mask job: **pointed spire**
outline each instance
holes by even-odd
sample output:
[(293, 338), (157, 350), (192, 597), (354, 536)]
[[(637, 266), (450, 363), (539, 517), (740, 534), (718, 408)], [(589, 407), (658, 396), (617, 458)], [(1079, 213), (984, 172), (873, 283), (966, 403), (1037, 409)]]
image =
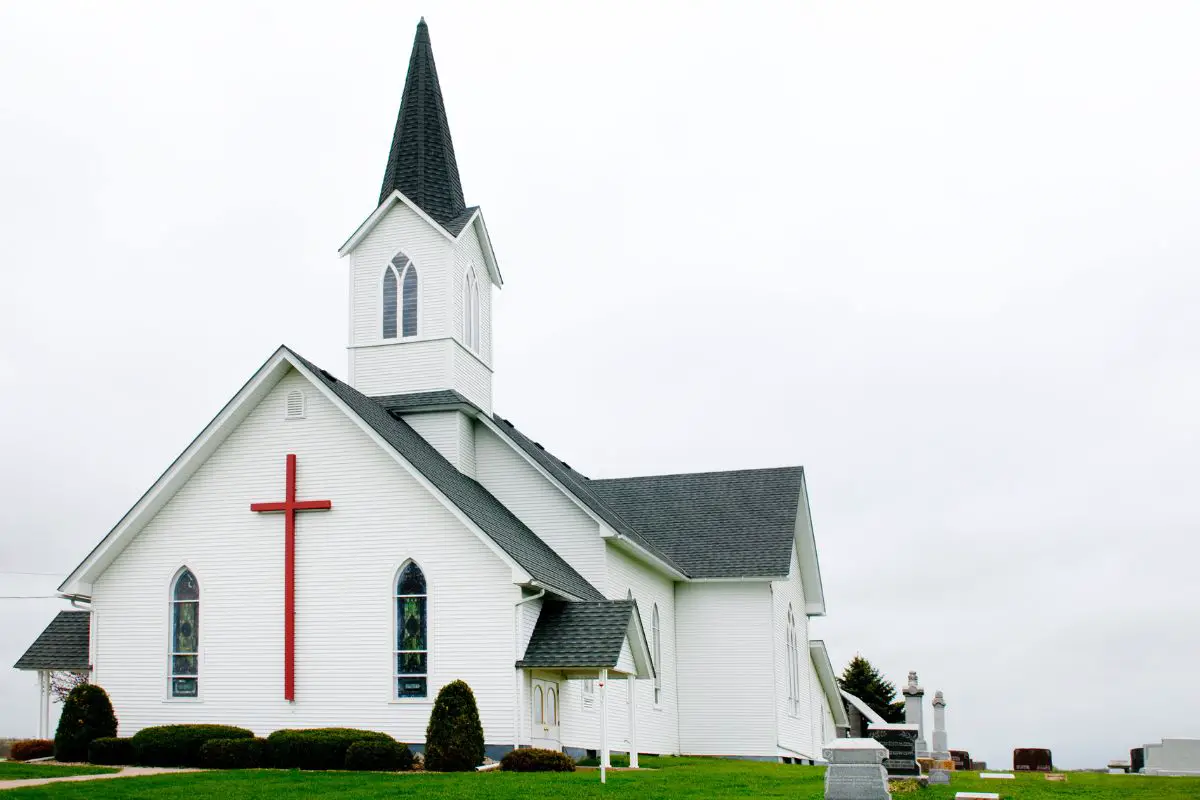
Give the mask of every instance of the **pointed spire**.
[(428, 28), (423, 16), (417, 27), (402, 100), (379, 200), (380, 204), (397, 189), (438, 222), (444, 224), (464, 213), (465, 203), (431, 46)]

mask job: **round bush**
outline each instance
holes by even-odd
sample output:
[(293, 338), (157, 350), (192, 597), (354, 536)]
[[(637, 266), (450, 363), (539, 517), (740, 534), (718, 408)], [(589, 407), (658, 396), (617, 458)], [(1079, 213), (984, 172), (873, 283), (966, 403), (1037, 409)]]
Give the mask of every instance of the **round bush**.
[(26, 761), (39, 758), (47, 758), (54, 755), (54, 741), (47, 739), (27, 739), (14, 741), (11, 745), (9, 759), (13, 761)]
[(88, 748), (88, 759), (89, 763), (100, 765), (130, 765), (134, 763), (134, 751), (132, 740), (128, 738), (103, 737), (92, 740)]
[(320, 729), (287, 729), (276, 731), (268, 737), (270, 765), (276, 768), (310, 770), (339, 770), (345, 768), (347, 750), (353, 743), (361, 741), (379, 741), (395, 743), (394, 739), (385, 733), (345, 728), (324, 728)]
[(132, 737), (136, 762), (141, 766), (201, 767), (200, 749), (206, 742), (216, 739), (249, 739), (255, 737), (252, 732), (241, 727), (205, 724), (151, 726), (140, 731)]
[(426, 770), (447, 772), (473, 770), (482, 763), (485, 756), (484, 738), (475, 698), (469, 685), (459, 679), (443, 687), (438, 693), (427, 730), (425, 749), (425, 766)]
[(576, 767), (575, 761), (563, 752), (538, 748), (522, 748), (510, 751), (501, 759), (501, 769), (505, 771), (522, 772), (568, 772), (575, 771)]
[(116, 737), (118, 723), (108, 696), (101, 687), (90, 684), (82, 684), (73, 688), (64, 702), (54, 741), (54, 755), (57, 760), (63, 762), (84, 762), (88, 756), (88, 746), (95, 738)]
[(344, 766), (346, 770), (363, 771), (382, 771), (393, 772), (411, 770), (413, 763), (413, 756), (407, 745), (392, 741), (377, 740), (376, 739), (355, 741), (347, 747)]
[(238, 738), (236, 739), (210, 739), (201, 746), (199, 753), (201, 765), (215, 769), (251, 769), (264, 767), (267, 762), (267, 740), (259, 738)]

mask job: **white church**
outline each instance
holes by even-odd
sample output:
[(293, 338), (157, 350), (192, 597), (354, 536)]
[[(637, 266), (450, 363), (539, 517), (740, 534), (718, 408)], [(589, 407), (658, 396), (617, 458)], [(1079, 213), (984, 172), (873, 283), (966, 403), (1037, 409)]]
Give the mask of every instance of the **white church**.
[(802, 467), (600, 479), (588, 478), (493, 410), (491, 296), (503, 283), (481, 210), (465, 204), (426, 23), (417, 30), (378, 206), (341, 248), (349, 279), (349, 363), (341, 378), (280, 346), (60, 586), (79, 611), (62, 611), (16, 665), (47, 678), (50, 670), (84, 671), (111, 695), (124, 737), (150, 725), (202, 722), (241, 725), (263, 736), (281, 728), (337, 726), (380, 730), (420, 749), (435, 695), (449, 681), (464, 679), (475, 691), (490, 757), (526, 745), (570, 752), (688, 754), (811, 762), (848, 722), (824, 644), (809, 637), (809, 619), (826, 611)]

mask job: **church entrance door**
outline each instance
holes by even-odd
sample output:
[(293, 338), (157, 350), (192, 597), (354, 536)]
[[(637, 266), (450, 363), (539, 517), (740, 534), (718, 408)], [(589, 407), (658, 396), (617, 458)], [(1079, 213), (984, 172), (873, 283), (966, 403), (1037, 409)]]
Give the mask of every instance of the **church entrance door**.
[(560, 685), (554, 681), (535, 678), (531, 680), (532, 745), (536, 747), (557, 750), (561, 750), (559, 721), (560, 703)]

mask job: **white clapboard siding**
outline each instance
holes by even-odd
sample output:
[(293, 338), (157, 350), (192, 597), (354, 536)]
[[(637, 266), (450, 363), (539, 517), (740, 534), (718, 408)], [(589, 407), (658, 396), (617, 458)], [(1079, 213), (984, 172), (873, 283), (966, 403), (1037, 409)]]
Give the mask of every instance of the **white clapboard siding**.
[(461, 411), (440, 411), (406, 414), (403, 419), (451, 463), (464, 473), (473, 476), (474, 472), (474, 456), (473, 421)]
[(418, 271), (419, 287), (418, 303), (419, 323), (418, 332), (421, 337), (435, 338), (452, 335), (448, 322), (448, 299), (450, 283), (451, 242), (403, 203), (396, 203), (350, 255), (352, 312), (351, 347), (377, 342), (382, 339), (381, 294), (384, 269), (397, 252), (402, 252), (411, 259)]
[[(514, 604), (520, 597), (509, 566), (355, 424), (295, 371), (289, 373), (93, 584), (98, 635), (95, 680), (110, 692), (124, 737), (152, 724), (201, 722), (243, 725), (262, 735), (283, 727), (346, 726), (386, 731), (402, 741), (421, 743), (436, 689), (460, 677), (475, 690), (488, 743), (504, 744), (512, 739), (513, 713)], [(417, 560), (429, 581), (431, 673), (429, 701), (413, 703), (392, 701), (394, 578), (406, 559)], [(297, 524), (296, 703), (283, 700), (283, 583), (284, 521), (280, 515), (251, 513), (249, 503), (284, 498), (285, 455), (298, 455), (298, 499), (330, 499), (332, 511), (302, 513)], [(172, 700), (167, 695), (168, 598), (172, 577), (185, 565), (193, 570), (200, 583), (200, 701)], [(299, 420), (283, 418), (286, 391), (299, 388), (307, 395), (307, 416)]]
[(448, 367), (452, 360), (451, 351), (455, 346), (451, 339), (423, 340), (416, 341), (393, 340), (387, 344), (354, 348), (350, 350), (352, 385), (367, 396), (375, 396), (430, 391), (455, 388)]
[(462, 233), (454, 248), (454, 306), (455, 310), (454, 327), (460, 340), (465, 343), (464, 308), (463, 303), (463, 283), (465, 272), (469, 267), (474, 273), (480, 301), (480, 345), (479, 356), (486, 365), (492, 366), (493, 351), (492, 347), (491, 304), (493, 287), (474, 225)]
[[(793, 546), (788, 580), (772, 582), (772, 616), (774, 632), (772, 641), (775, 670), (776, 717), (779, 733), (778, 743), (781, 749), (802, 757), (819, 759), (823, 738), (823, 693), (809, 654), (808, 618), (805, 613), (805, 602), (796, 550)], [(799, 711), (794, 712), (789, 701), (789, 670), (787, 642), (788, 612), (789, 604), (793, 610), (797, 627), (799, 680)]]
[(606, 583), (605, 544), (600, 536), (598, 524), (561, 491), (545, 478), (506, 442), (482, 425), (477, 425), (475, 441), (476, 463), (476, 479), (587, 580), (594, 586), (603, 587)]
[(488, 414), (492, 414), (492, 370), (461, 343), (454, 341), (452, 349), (453, 371), (449, 387), (458, 391)]
[(770, 585), (764, 582), (701, 582), (676, 584), (676, 642), (679, 707), (680, 750), (683, 754), (773, 757), (777, 755)]

